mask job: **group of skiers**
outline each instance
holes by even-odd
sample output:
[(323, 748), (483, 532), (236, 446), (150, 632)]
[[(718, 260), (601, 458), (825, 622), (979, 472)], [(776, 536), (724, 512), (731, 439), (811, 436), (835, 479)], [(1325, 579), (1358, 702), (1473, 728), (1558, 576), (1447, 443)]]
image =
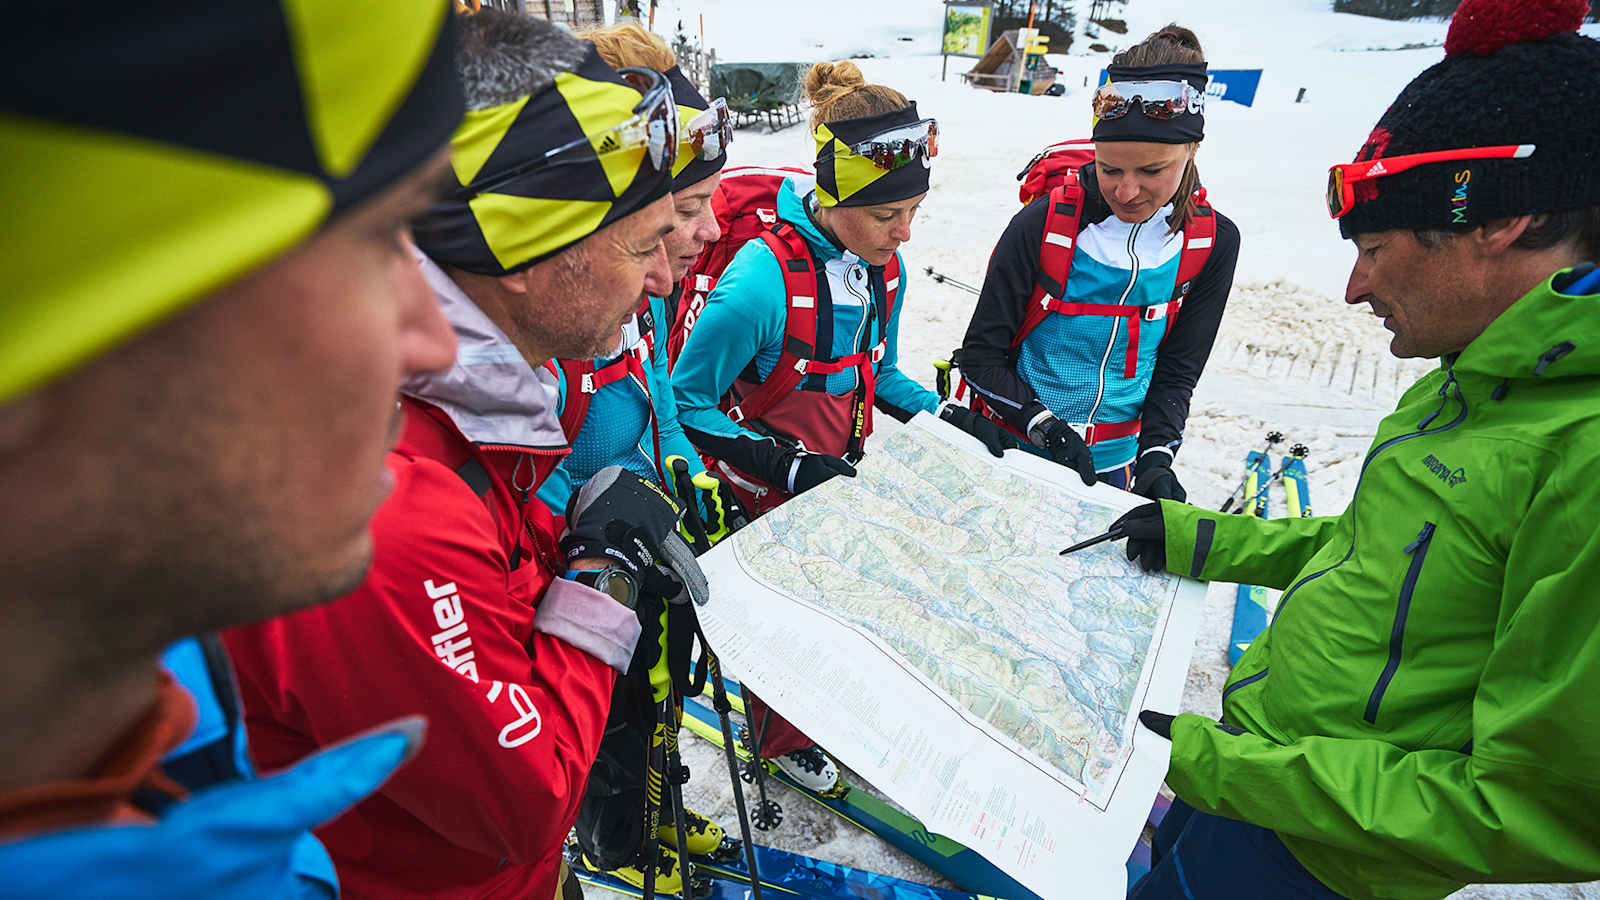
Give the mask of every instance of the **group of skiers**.
[[(0, 745), (0, 852), (14, 896), (581, 897), (567, 858), (668, 895), (686, 887), (682, 859), (725, 847), (723, 829), (690, 809), (662, 821), (654, 741), (691, 684), (695, 606), (713, 600), (694, 556), (745, 521), (860, 464), (877, 413), (938, 415), (998, 455), (1020, 448), (1153, 500), (1122, 518), (1129, 558), (1149, 569), (1286, 587), (1280, 616), (1239, 661), (1224, 691), (1224, 721), (1145, 710), (1143, 726), (1171, 741), (1174, 807), (1156, 837), (1156, 865), (1130, 897), (1441, 897), (1468, 882), (1600, 878), (1594, 818), (1600, 640), (1583, 584), (1600, 571), (1591, 469), (1600, 421), (1592, 303), (1600, 302), (1600, 120), (1567, 115), (1600, 99), (1600, 43), (1576, 34), (1584, 3), (1465, 0), (1440, 63), (1408, 85), (1353, 162), (1330, 170), (1328, 210), (1359, 250), (1346, 299), (1383, 315), (1397, 355), (1442, 358), (1381, 426), (1350, 507), (1338, 517), (1273, 522), (1188, 507), (1172, 461), (1231, 286), (1240, 232), (1209, 203), (1194, 160), (1204, 133), (1206, 62), (1193, 32), (1170, 25), (1116, 56), (1093, 100), (1093, 139), (1041, 155), (996, 249), (961, 349), (962, 391), (949, 400), (899, 370), (907, 240), (939, 154), (939, 123), (849, 63), (817, 64), (807, 78), (815, 156), (809, 169), (724, 171), (734, 131), (725, 101), (699, 93), (661, 40), (633, 24), (575, 36), (540, 19), (488, 8), (454, 16), (437, 0), (306, 6), (252, 0), (221, 16), (179, 5), (140, 13), (34, 5), (2, 39), (13, 62), (0, 125), (13, 164), (4, 203), (19, 228), (4, 252), (17, 284), (0, 317), (0, 540), (16, 664), (0, 695), (14, 727)], [(749, 695), (750, 746), (822, 793), (837, 771), (810, 739)], [(126, 29), (75, 27), (95, 14)]]

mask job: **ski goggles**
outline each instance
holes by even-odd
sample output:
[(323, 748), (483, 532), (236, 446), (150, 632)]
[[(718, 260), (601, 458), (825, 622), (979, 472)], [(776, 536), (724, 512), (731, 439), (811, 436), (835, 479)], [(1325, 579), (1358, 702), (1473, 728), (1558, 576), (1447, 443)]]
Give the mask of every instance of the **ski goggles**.
[(1330, 218), (1337, 219), (1348, 213), (1356, 204), (1354, 187), (1356, 183), (1398, 173), (1417, 166), (1447, 161), (1526, 158), (1534, 152), (1535, 144), (1521, 144), (1433, 151), (1372, 159), (1358, 162), (1332, 165), (1329, 170), (1326, 198)]
[(682, 141), (697, 158), (703, 161), (713, 161), (723, 154), (733, 139), (733, 121), (725, 99), (720, 97), (713, 99), (708, 108), (697, 113), (685, 123)]
[(661, 73), (642, 67), (626, 67), (615, 70), (617, 75), (643, 95), (630, 118), (603, 132), (584, 136), (549, 150), (540, 156), (513, 168), (475, 181), (462, 188), (460, 195), (463, 199), (490, 192), (535, 171), (571, 160), (580, 161), (621, 151), (645, 149), (645, 159), (656, 172), (670, 172), (677, 157), (679, 137), (679, 116), (669, 82)]
[(1203, 113), (1205, 93), (1186, 81), (1153, 80), (1109, 82), (1098, 88), (1092, 100), (1093, 115), (1100, 120), (1114, 120), (1125, 116), (1137, 107), (1146, 118), (1159, 121), (1169, 121), (1182, 115)]
[(867, 160), (885, 172), (893, 171), (908, 165), (920, 156), (926, 164), (938, 156), (938, 127), (935, 119), (929, 118), (872, 135), (860, 141), (847, 145), (853, 154)]

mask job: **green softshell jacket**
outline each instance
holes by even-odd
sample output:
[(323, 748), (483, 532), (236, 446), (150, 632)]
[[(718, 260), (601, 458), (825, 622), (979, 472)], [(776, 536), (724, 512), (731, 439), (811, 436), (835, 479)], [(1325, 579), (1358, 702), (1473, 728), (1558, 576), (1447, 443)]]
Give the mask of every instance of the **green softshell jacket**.
[(1351, 898), (1440, 898), (1471, 882), (1581, 881), (1600, 877), (1600, 370), (1600, 295), (1569, 297), (1555, 289), (1573, 279), (1563, 271), (1516, 302), (1462, 352), (1413, 385), (1379, 427), (1348, 508), (1338, 517), (1266, 520), (1215, 513), (1163, 500), (1168, 567), (1178, 574), (1285, 589), (1272, 623), (1235, 665), (1222, 694), (1225, 727), (1192, 713), (1175, 719), (1168, 785), (1184, 800), (1202, 811), (1270, 827), (1312, 876)]

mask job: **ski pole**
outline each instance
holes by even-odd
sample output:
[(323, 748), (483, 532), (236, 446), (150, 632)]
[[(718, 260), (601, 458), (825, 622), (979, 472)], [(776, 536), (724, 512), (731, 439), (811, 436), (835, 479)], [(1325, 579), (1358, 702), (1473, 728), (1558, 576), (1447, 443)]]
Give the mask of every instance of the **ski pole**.
[[(657, 705), (655, 728), (652, 735), (647, 771), (647, 801), (646, 826), (641, 848), (643, 884), (642, 900), (654, 900), (655, 893), (659, 843), (657, 833), (659, 828), (662, 803), (662, 783), (665, 764), (665, 732), (664, 709), (670, 698)], [(680, 870), (680, 881), (686, 881), (684, 873)]]
[(709, 648), (703, 633), (696, 622), (696, 628), (706, 652), (706, 658), (713, 695), (713, 707), (718, 714), (724, 752), (730, 778), (751, 885), (751, 900), (761, 900), (761, 891), (750, 821), (741, 781), (730, 717), (731, 707), (717, 657)]
[(977, 295), (981, 293), (980, 289), (950, 276), (938, 272), (931, 266), (926, 266), (924, 272), (929, 276), (937, 283), (947, 283), (955, 287)]
[[(722, 677), (719, 661), (706, 638), (692, 604), (688, 607), (692, 624), (704, 653), (704, 658), (712, 685), (713, 707), (717, 711), (723, 738), (723, 745), (738, 818), (747, 867), (750, 874), (752, 900), (762, 900), (759, 876), (748, 812), (740, 778), (730, 717), (731, 707)], [(685, 514), (691, 533), (709, 549), (710, 541), (692, 490), (693, 482), (689, 474), (687, 460), (674, 456), (670, 461), (675, 486), (681, 497), (686, 497)], [(676, 796), (680, 858), (686, 851), (686, 836), (684, 832), (680, 793)]]
[[(1271, 484), (1281, 481), (1289, 463), (1289, 458), (1285, 458), (1258, 491), (1241, 505), (1241, 509), (1247, 509), (1268, 490)], [(1310, 450), (1303, 444), (1297, 444), (1290, 448), (1291, 458), (1304, 459), (1308, 454)]]
[[(756, 828), (765, 831), (777, 827), (782, 822), (782, 810), (780, 805), (768, 798), (766, 786), (766, 778), (767, 772), (765, 762), (761, 755), (761, 750), (772, 713), (771, 708), (763, 704), (763, 714), (759, 730), (755, 727), (755, 723), (747, 721), (746, 734), (750, 741), (749, 749), (751, 756), (749, 773), (758, 790), (759, 804), (755, 821)], [(741, 692), (746, 695), (750, 694), (741, 683)]]
[(673, 692), (664, 703), (663, 713), (671, 718), (666, 732), (665, 765), (667, 784), (673, 816), (681, 887), (680, 896), (686, 900), (695, 895), (691, 883), (691, 871), (688, 860), (689, 853), (687, 842), (686, 819), (681, 787), (684, 782), (684, 770), (678, 748), (681, 713), (680, 699)]
[[(1247, 471), (1244, 477), (1231, 493), (1220, 508), (1220, 512), (1227, 513), (1232, 508), (1236, 498), (1242, 495), (1246, 489), (1252, 472)], [(1266, 446), (1260, 451), (1263, 456), (1268, 455), (1272, 447), (1284, 440), (1283, 434), (1278, 431), (1271, 431), (1266, 436)]]

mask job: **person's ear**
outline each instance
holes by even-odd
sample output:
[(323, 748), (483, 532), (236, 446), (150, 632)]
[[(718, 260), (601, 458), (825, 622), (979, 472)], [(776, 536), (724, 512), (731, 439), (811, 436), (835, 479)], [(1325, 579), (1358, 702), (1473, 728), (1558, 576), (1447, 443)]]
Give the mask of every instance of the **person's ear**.
[(1467, 236), (1478, 250), (1486, 256), (1497, 256), (1505, 252), (1526, 232), (1532, 221), (1532, 215), (1522, 215), (1516, 217), (1491, 219), (1469, 232)]
[(513, 294), (526, 295), (530, 293), (530, 274), (532, 267), (510, 274), (499, 276), (495, 279), (503, 290)]

